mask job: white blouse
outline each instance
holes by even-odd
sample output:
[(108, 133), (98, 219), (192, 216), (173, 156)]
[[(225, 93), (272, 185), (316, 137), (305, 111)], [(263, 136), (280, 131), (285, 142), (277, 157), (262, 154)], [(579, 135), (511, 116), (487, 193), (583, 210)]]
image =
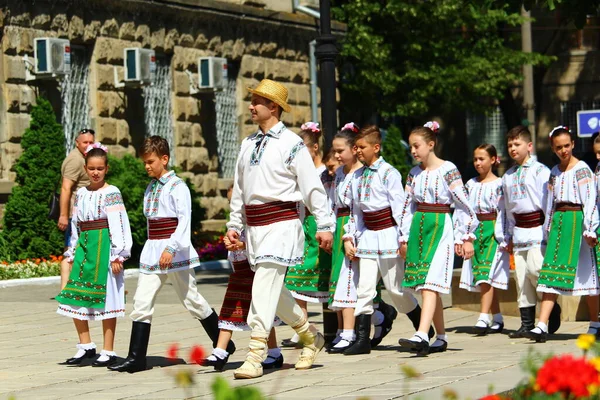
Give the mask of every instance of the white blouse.
[(479, 182), (478, 178), (472, 178), (465, 186), (469, 195), (469, 202), (475, 213), (480, 214), (497, 213), (495, 228), (495, 236), (498, 243), (503, 242), (507, 225), (506, 223), (504, 202), (502, 186), (502, 179), (498, 178), (493, 181), (483, 183)]
[(129, 221), (121, 193), (118, 188), (112, 185), (109, 185), (99, 190), (90, 190), (86, 187), (82, 187), (77, 191), (74, 204), (72, 211), (71, 228), (71, 245), (64, 254), (67, 260), (72, 262), (80, 233), (78, 222), (92, 221), (102, 219), (108, 219), (111, 247), (110, 262), (117, 260), (122, 262), (131, 256), (132, 239)]
[(454, 205), (455, 209), (453, 216), (454, 226), (454, 240), (456, 244), (461, 244), (466, 240), (475, 238), (474, 232), (479, 224), (474, 211), (469, 202), (468, 195), (460, 173), (455, 165), (451, 162), (445, 161), (441, 166), (434, 170), (426, 170), (418, 166), (412, 168), (407, 179), (405, 190), (406, 195), (400, 218), (400, 227), (401, 233), (400, 242), (404, 243), (408, 242), (412, 220), (417, 208), (417, 203), (441, 204)]

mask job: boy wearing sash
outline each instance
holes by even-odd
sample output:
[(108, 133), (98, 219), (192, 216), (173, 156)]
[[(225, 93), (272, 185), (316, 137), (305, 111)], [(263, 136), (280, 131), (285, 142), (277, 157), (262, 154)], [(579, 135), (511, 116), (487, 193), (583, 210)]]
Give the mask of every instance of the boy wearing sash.
[[(134, 373), (146, 369), (146, 356), (156, 296), (168, 278), (183, 305), (195, 318), (199, 319), (215, 347), (219, 336), (218, 316), (197, 290), (194, 267), (200, 264), (198, 255), (191, 243), (190, 227), (191, 217), (191, 197), (189, 189), (183, 180), (176, 176), (175, 172), (167, 169), (169, 158), (169, 148), (167, 140), (156, 135), (145, 139), (142, 156), (147, 173), (153, 179), (147, 187), (144, 197), (144, 213), (148, 221), (148, 239), (145, 244), (140, 257), (140, 272), (131, 317), (133, 324), (128, 357), (121, 363), (109, 368), (114, 371)], [(235, 350), (234, 343), (230, 341), (226, 351), (231, 355)]]

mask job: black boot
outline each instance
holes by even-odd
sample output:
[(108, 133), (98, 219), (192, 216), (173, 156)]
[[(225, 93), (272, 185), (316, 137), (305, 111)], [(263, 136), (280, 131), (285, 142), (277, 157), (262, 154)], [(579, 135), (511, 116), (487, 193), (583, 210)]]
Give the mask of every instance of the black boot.
[(133, 324), (128, 355), (126, 359), (122, 362), (108, 367), (109, 370), (120, 372), (127, 372), (132, 373), (147, 370), (146, 357), (151, 325), (152, 324), (134, 321)]
[(548, 333), (550, 334), (554, 334), (559, 328), (561, 324), (561, 308), (560, 306), (556, 301), (549, 317), (548, 326)]
[(521, 327), (517, 331), (509, 333), (508, 335), (510, 339), (519, 338), (526, 338), (525, 333), (535, 328), (535, 313), (536, 307), (534, 306), (528, 307), (520, 308), (521, 320)]
[[(421, 311), (422, 311), (421, 307), (417, 304), (417, 306), (410, 312), (406, 314), (412, 323), (416, 331), (418, 332), (421, 319)], [(430, 340), (431, 339), (435, 336), (435, 332), (432, 326), (431, 325), (428, 332), (428, 336)]]
[(361, 314), (356, 319), (356, 340), (353, 345), (346, 349), (342, 354), (346, 355), (369, 354), (371, 350), (370, 337), (371, 319), (371, 315)]
[(390, 332), (392, 328), (393, 322), (396, 318), (398, 313), (394, 307), (387, 304), (382, 299), (379, 305), (379, 311), (383, 314), (384, 318), (383, 322), (378, 326), (382, 328), (381, 335), (377, 338), (371, 339), (371, 349), (379, 345), (385, 336)]
[[(218, 327), (218, 317), (216, 313), (213, 308), (213, 312), (206, 318), (200, 321), (205, 331), (209, 337), (212, 341), (213, 348), (216, 347), (220, 331)], [(226, 350), (230, 355), (234, 354), (236, 348), (234, 343), (231, 339), (227, 346)]]

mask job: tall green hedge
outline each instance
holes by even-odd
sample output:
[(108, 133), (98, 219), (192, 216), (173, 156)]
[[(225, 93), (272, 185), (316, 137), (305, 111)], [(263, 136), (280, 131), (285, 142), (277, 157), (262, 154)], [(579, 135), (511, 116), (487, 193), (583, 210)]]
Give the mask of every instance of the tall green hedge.
[(0, 248), (0, 260), (6, 261), (18, 259), (46, 257), (63, 253), (64, 235), (57, 227), (54, 221), (47, 219), (49, 198), (61, 181), (61, 165), (64, 158), (64, 135), (62, 127), (57, 121), (51, 105), (46, 99), (38, 98), (37, 105), (32, 108), (30, 126), (23, 135), (21, 145), (23, 152), (14, 167), (16, 174), (16, 183), (6, 205), (0, 243), (5, 243)]
[(387, 129), (387, 133), (382, 144), (382, 149), (381, 153), (385, 160), (399, 170), (402, 176), (403, 182), (405, 184), (409, 171), (414, 166), (410, 163), (411, 159), (407, 151), (402, 142), (402, 134), (399, 128), (393, 125)]

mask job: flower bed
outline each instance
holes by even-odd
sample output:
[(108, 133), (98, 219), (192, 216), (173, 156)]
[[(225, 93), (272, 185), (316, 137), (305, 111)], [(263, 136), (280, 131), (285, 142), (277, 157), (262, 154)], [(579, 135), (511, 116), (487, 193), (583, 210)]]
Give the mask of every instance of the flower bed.
[(224, 245), (223, 238), (224, 237), (222, 233), (202, 233), (194, 232), (193, 238), (193, 242), (196, 246), (200, 261), (211, 261), (227, 259), (227, 250)]
[(32, 259), (17, 261), (11, 263), (5, 262), (0, 262), (0, 280), (17, 279), (21, 279), (52, 276), (56, 276), (60, 275), (60, 263), (63, 257), (50, 256), (50, 259), (42, 258)]

